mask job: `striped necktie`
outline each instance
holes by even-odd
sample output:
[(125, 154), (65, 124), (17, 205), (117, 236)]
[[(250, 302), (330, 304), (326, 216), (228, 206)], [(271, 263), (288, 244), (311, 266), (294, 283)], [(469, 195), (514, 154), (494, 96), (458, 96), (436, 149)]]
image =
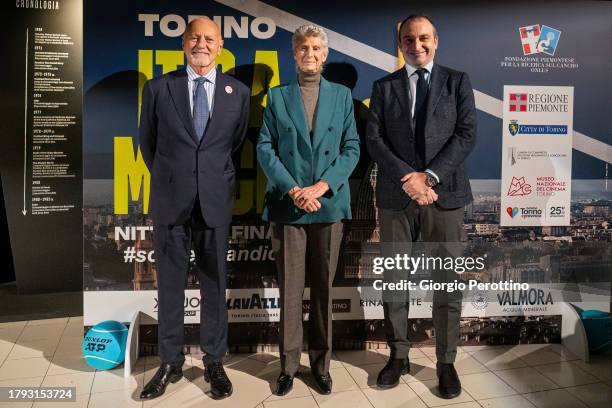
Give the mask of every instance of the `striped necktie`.
[(204, 77), (195, 78), (195, 89), (193, 101), (193, 124), (199, 141), (201, 140), (204, 134), (209, 118), (209, 109), (207, 92), (204, 83), (208, 80)]

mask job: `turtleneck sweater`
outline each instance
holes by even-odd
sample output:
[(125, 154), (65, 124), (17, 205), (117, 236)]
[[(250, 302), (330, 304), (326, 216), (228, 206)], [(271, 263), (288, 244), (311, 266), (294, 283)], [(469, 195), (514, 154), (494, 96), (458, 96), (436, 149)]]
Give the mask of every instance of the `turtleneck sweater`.
[(319, 93), (321, 74), (320, 72), (314, 73), (308, 73), (299, 71), (298, 80), (304, 105), (307, 121), (311, 135), (313, 131), (315, 124), (316, 111)]

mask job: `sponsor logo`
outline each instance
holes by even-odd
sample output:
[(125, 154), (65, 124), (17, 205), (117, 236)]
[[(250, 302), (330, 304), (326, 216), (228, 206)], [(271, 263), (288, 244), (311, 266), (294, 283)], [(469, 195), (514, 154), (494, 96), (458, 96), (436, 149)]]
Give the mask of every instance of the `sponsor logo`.
[(544, 290), (532, 288), (528, 290), (512, 291), (506, 291), (496, 295), (500, 306), (517, 306), (550, 305), (554, 304), (551, 292), (545, 292)]
[(482, 291), (480, 291), (475, 293), (472, 297), (471, 305), (477, 310), (483, 310), (487, 307), (488, 303), (488, 298), (486, 293)]
[[(513, 136), (516, 136), (517, 134), (528, 135), (568, 135), (568, 125), (529, 125), (519, 124), (517, 120), (511, 120), (508, 126), (509, 133)], [(509, 109), (512, 110), (512, 105)]]
[(550, 291), (546, 291), (533, 288), (528, 290), (506, 291), (497, 294), (497, 300), (502, 309), (502, 311), (507, 313), (542, 312), (546, 312), (554, 303), (552, 295)]
[(551, 218), (565, 218), (566, 214), (566, 210), (565, 206), (550, 206), (547, 210), (548, 217)]
[[(332, 313), (351, 313), (351, 299), (332, 299)], [(303, 313), (309, 313), (310, 307), (310, 300), (303, 300), (302, 305), (302, 309)]]
[(553, 176), (541, 176), (536, 178), (536, 191), (538, 196), (543, 196), (547, 197), (554, 196), (560, 193), (566, 192), (568, 187), (567, 182), (560, 180)]
[[(508, 112), (532, 112), (547, 113), (556, 112), (565, 113), (569, 112), (569, 95), (564, 93), (540, 92), (542, 93), (510, 93), (508, 97)], [(519, 125), (516, 120), (514, 127), (512, 121), (509, 126), (509, 130), (512, 135), (519, 133), (545, 133), (547, 131), (553, 134), (567, 134), (567, 126), (561, 125)], [(521, 127), (525, 129), (521, 132)], [(540, 132), (543, 128), (544, 132)]]
[(512, 166), (516, 165), (519, 161), (544, 159), (548, 160), (562, 158), (567, 158), (567, 152), (553, 152), (546, 150), (520, 150), (515, 147), (508, 147), (508, 160), (510, 165)]
[(513, 166), (517, 163), (517, 150), (515, 147), (512, 147), (508, 148), (508, 157), (510, 165)]
[(507, 207), (506, 211), (508, 215), (512, 218), (519, 216), (523, 219), (530, 218), (541, 218), (542, 214), (542, 210), (537, 207), (531, 206), (527, 207)]
[(274, 297), (261, 297), (258, 293), (254, 293), (249, 297), (245, 297), (227, 298), (227, 309), (229, 310), (238, 309), (242, 310), (265, 309), (276, 309), (280, 307), (280, 298)]
[(525, 177), (516, 178), (518, 177), (512, 177), (511, 183), (506, 196), (524, 196), (529, 195), (532, 191), (531, 185), (526, 182)]
[[(509, 98), (509, 112), (527, 112), (527, 94), (521, 93), (510, 93)], [(512, 129), (511, 132), (512, 134)]]
[[(518, 28), (520, 41), (521, 53), (513, 55), (507, 55), (500, 62), (500, 67), (508, 69), (514, 69), (527, 70), (534, 73), (546, 73), (556, 70), (575, 70), (579, 68), (579, 64), (573, 56), (560, 56), (558, 52), (559, 43), (562, 32), (558, 29), (546, 25), (538, 24), (521, 26)], [(518, 46), (516, 50), (518, 53)]]
[(523, 54), (525, 56), (543, 53), (552, 56), (554, 56), (561, 35), (561, 31), (545, 25), (535, 24), (537, 25), (524, 26), (519, 28), (519, 31)]

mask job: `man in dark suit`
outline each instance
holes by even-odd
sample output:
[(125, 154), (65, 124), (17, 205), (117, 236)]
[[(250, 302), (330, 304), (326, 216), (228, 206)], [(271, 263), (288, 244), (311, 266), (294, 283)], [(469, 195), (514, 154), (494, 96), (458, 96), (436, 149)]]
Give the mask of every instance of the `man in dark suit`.
[[(367, 149), (378, 166), (376, 189), (376, 202), (379, 214), (383, 252), (399, 248), (410, 249), (419, 236), (426, 242), (460, 242), (463, 219), (463, 207), (472, 200), (470, 185), (464, 169), (464, 161), (474, 146), (476, 130), (476, 116), (473, 92), (467, 74), (433, 63), (438, 43), (437, 30), (429, 17), (422, 15), (411, 15), (400, 24), (398, 41), (407, 66), (373, 83), (366, 139)], [(448, 294), (435, 292), (433, 299), (433, 317), (436, 336), (437, 370), (440, 394), (446, 398), (457, 397), (461, 391), (460, 381), (453, 365), (459, 337), (459, 322), (461, 311), (461, 293)], [(396, 294), (383, 293), (385, 327), (391, 354), (387, 364), (378, 376), (377, 384), (381, 389), (397, 386), (401, 374), (409, 373), (407, 326), (409, 299), (398, 299)], [(401, 278), (407, 278), (405, 271), (385, 271), (385, 280), (396, 281)], [(453, 276), (433, 276), (434, 280), (458, 278), (451, 270)]]
[(238, 81), (216, 70), (216, 57), (220, 55), (223, 43), (219, 27), (209, 18), (199, 18), (190, 22), (183, 36), (182, 45), (187, 61), (187, 67), (150, 80), (144, 85), (140, 123), (140, 144), (144, 160), (151, 172), (151, 216), (154, 222), (154, 243), (158, 287), (159, 351), (161, 366), (155, 375), (142, 391), (141, 399), (151, 399), (163, 394), (168, 383), (177, 381), (182, 377), (183, 353), (184, 292), (192, 247), (195, 253), (195, 261), (200, 283), (201, 303), (200, 324), (200, 344), (204, 354), (205, 380), (211, 383), (211, 393), (214, 398), (224, 398), (232, 394), (232, 385), (223, 368), (222, 361), (227, 349), (226, 259), (234, 193), (235, 173), (232, 157), (244, 139), (247, 129), (249, 89)]

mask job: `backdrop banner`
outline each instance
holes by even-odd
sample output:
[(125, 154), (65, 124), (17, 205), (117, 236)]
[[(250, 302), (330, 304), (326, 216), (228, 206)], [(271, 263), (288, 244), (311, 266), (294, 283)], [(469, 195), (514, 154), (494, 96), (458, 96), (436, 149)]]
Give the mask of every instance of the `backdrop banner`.
[[(138, 122), (142, 88), (146, 80), (185, 66), (180, 37), (191, 18), (209, 15), (220, 27), (225, 41), (218, 68), (245, 83), (252, 91), (247, 139), (236, 157), (237, 181), (233, 221), (230, 233), (228, 296), (230, 319), (230, 343), (237, 347), (277, 342), (278, 286), (269, 228), (261, 219), (266, 179), (256, 160), (255, 149), (268, 89), (297, 77), (291, 46), (291, 32), (306, 22), (324, 27), (329, 37), (329, 53), (323, 76), (351, 88), (362, 146), (360, 161), (350, 180), (353, 220), (347, 222), (333, 291), (336, 342), (349, 348), (365, 341), (384, 341), (380, 292), (373, 288), (379, 276), (374, 270), (375, 259), (381, 255), (377, 209), (372, 201), (377, 172), (365, 149), (364, 136), (372, 82), (402, 67), (396, 42), (397, 23), (413, 12), (425, 12), (434, 18), (440, 39), (434, 62), (468, 73), (474, 89), (478, 124), (477, 142), (466, 163), (475, 200), (465, 208), (464, 229), (468, 255), (488, 257), (483, 270), (462, 276), (480, 282), (514, 281), (532, 284), (529, 289), (464, 291), (465, 342), (559, 341), (559, 302), (576, 302), (594, 309), (609, 310), (611, 265), (610, 242), (611, 198), (607, 183), (612, 137), (606, 123), (612, 86), (608, 70), (612, 43), (597, 40), (597, 50), (584, 46), (584, 39), (611, 37), (612, 3), (568, 1), (557, 4), (525, 2), (418, 2), (389, 1), (374, 11), (366, 1), (322, 1), (298, 2), (219, 0), (188, 1), (91, 1), (84, 3), (84, 259), (85, 325), (91, 325), (105, 319), (128, 321), (137, 309), (156, 319), (156, 275), (152, 240), (155, 232), (148, 216), (150, 197), (150, 174), (139, 151)], [(541, 112), (506, 115), (510, 94), (534, 94), (538, 92), (565, 96), (569, 107), (557, 118)], [(431, 308), (426, 291), (410, 293), (416, 341), (431, 341)], [(191, 264), (185, 300), (185, 323), (199, 322), (199, 296), (197, 275)], [(544, 212), (562, 206), (559, 218), (544, 216), (537, 222), (516, 224), (513, 207), (537, 206)], [(536, 135), (519, 133), (529, 124), (563, 128), (566, 134)], [(551, 196), (538, 195), (538, 178), (546, 187), (551, 178), (567, 187)], [(530, 196), (506, 196), (512, 183), (517, 194), (531, 189)], [(534, 22), (539, 26), (538, 42), (533, 39)], [(580, 240), (594, 244), (587, 249), (578, 245)], [(513, 168), (508, 161), (508, 153), (518, 161)], [(304, 302), (305, 318), (308, 310), (308, 290)], [(517, 133), (508, 125), (517, 120)], [(510, 84), (526, 84), (516, 88), (504, 87)]]

